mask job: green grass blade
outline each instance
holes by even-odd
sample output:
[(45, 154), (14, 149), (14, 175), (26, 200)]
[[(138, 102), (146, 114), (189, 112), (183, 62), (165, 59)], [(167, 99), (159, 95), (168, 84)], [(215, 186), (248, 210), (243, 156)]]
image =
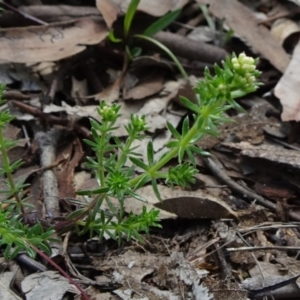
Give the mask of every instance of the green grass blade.
[(114, 29), (111, 29), (108, 35), (108, 39), (112, 42), (114, 43), (118, 43), (122, 42), (122, 39), (118, 38), (114, 35)]
[(181, 10), (175, 10), (177, 11), (170, 12), (160, 18), (149, 26), (143, 33), (143, 35), (150, 36), (152, 36), (160, 31), (164, 30), (166, 28), (178, 17), (181, 12)]
[(216, 30), (215, 24), (213, 20), (209, 14), (208, 9), (206, 5), (200, 5), (200, 8), (207, 22), (209, 27), (212, 31), (213, 32), (214, 32), (215, 34)]
[(156, 45), (157, 46), (167, 54), (173, 61), (176, 65), (183, 77), (187, 80), (188, 76), (183, 67), (176, 57), (171, 51), (171, 50), (164, 45), (158, 41), (150, 37), (144, 35), (138, 34), (133, 36), (136, 38), (138, 38), (146, 40)]
[(125, 16), (124, 23), (124, 33), (125, 37), (127, 37), (130, 29), (133, 18), (135, 14), (140, 1), (141, 0), (131, 0), (130, 4), (129, 5)]

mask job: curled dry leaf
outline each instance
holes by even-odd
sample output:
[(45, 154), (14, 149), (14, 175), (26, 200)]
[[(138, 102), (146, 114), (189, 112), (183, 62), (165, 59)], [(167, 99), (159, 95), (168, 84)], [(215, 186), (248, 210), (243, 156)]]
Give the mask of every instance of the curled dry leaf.
[(277, 98), (279, 98), (283, 108), (283, 111), (281, 117), (282, 121), (300, 121), (300, 96), (299, 92), (300, 76), (300, 44), (299, 42), (294, 50), (293, 56), (291, 62), (275, 88), (275, 94)]
[(282, 18), (277, 20), (272, 24), (271, 30), (271, 34), (279, 41), (281, 45), (286, 46), (285, 49), (293, 49), (293, 43), (291, 43), (295, 40), (299, 40), (300, 32), (300, 26), (294, 21), (286, 18)]
[(15, 63), (30, 63), (48, 61), (55, 61), (72, 56), (86, 49), (86, 45), (98, 44), (107, 36), (108, 32), (106, 25), (102, 22), (98, 22), (88, 19), (75, 20), (75, 21), (59, 23), (54, 23), (50, 25), (23, 27), (25, 28), (16, 28), (0, 29), (0, 63), (14, 62)]
[(119, 11), (118, 7), (112, 2), (114, 1), (106, 0), (96, 0), (96, 5), (98, 9), (102, 15), (105, 21), (107, 26), (111, 29), (112, 25), (117, 18)]

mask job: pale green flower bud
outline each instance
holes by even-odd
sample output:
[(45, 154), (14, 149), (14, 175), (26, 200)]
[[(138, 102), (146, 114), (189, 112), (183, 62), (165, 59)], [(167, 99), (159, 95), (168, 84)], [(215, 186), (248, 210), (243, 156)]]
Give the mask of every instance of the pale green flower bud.
[(238, 64), (239, 66), (239, 62), (237, 58), (235, 57), (234, 56), (231, 60), (232, 64), (235, 65), (233, 64)]
[(100, 108), (98, 110), (99, 115), (103, 118), (104, 121), (111, 121), (115, 118), (117, 113), (113, 107), (109, 106), (105, 105), (107, 104), (102, 104)]
[(133, 116), (132, 114), (131, 120), (132, 126), (138, 130), (138, 131), (142, 131), (146, 130), (146, 123), (145, 116)]
[(245, 53), (244, 52), (240, 54), (238, 58), (238, 60), (240, 64), (243, 64), (246, 57), (247, 57)]
[(251, 65), (254, 65), (255, 64), (255, 60), (251, 57), (246, 56), (243, 60), (243, 64), (244, 63)]
[(243, 64), (242, 67), (243, 70), (247, 71), (252, 72), (256, 69), (255, 65), (247, 64)]
[(236, 70), (240, 69), (240, 64), (238, 63), (234, 63), (233, 66), (234, 69)]
[(251, 83), (255, 82), (256, 80), (255, 76), (251, 76), (249, 77), (248, 78), (248, 82)]
[(245, 53), (241, 53), (238, 58), (239, 62), (242, 64), (254, 64), (255, 62), (255, 61), (252, 57), (246, 56), (246, 54)]
[(227, 86), (224, 84), (219, 84), (217, 88), (219, 92), (223, 95), (225, 95), (227, 91)]

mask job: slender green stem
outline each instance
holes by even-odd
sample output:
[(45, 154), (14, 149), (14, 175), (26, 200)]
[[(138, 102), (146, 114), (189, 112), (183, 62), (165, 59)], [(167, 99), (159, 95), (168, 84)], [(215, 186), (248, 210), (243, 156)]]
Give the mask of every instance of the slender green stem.
[(157, 46), (167, 54), (173, 61), (176, 65), (183, 77), (183, 78), (187, 79), (188, 77), (188, 76), (183, 67), (179, 61), (176, 57), (171, 51), (171, 50), (164, 45), (158, 41), (150, 37), (143, 35), (139, 34), (135, 34), (134, 37), (146, 40), (156, 45)]
[[(173, 158), (178, 155), (179, 147), (175, 147), (177, 148), (174, 148), (169, 152), (160, 160), (153, 166), (152, 166), (148, 172), (151, 174), (154, 174), (167, 164)], [(181, 143), (183, 146), (188, 144), (198, 133), (198, 119), (195, 123), (184, 138), (182, 139)], [(135, 186), (141, 179), (144, 175), (145, 174), (142, 174), (138, 176), (129, 181), (130, 186)]]
[[(207, 107), (207, 111), (203, 114), (203, 116), (200, 115), (195, 122), (188, 132), (183, 138), (181, 141), (181, 146), (183, 147), (187, 146), (190, 142), (199, 132), (199, 127), (202, 127), (201, 128), (205, 127), (207, 117), (211, 115), (211, 113), (209, 107)], [(163, 167), (173, 158), (178, 155), (179, 149), (177, 146), (176, 148), (174, 148), (160, 160), (153, 166), (152, 166), (148, 172), (153, 175)], [(141, 179), (144, 175), (142, 174), (134, 178), (129, 182), (131, 186), (135, 186)], [(237, 91), (233, 91), (231, 94), (233, 98), (234, 97)], [(203, 123), (199, 126), (199, 122)]]
[[(100, 143), (101, 147), (97, 154), (98, 166), (98, 177), (102, 188), (103, 187), (105, 186), (104, 165), (104, 151), (106, 139), (106, 133), (104, 129), (101, 133)], [(108, 127), (107, 126), (106, 122), (104, 125), (103, 123), (104, 128)]]
[(2, 157), (3, 164), (3, 168), (7, 177), (8, 182), (12, 193), (15, 198), (17, 205), (23, 214), (25, 214), (25, 212), (20, 198), (16, 187), (14, 181), (11, 170), (10, 169), (10, 164), (7, 152), (8, 149), (5, 149), (5, 143), (2, 129), (0, 126), (0, 145)]
[[(164, 166), (173, 158), (178, 155), (179, 147), (178, 149), (177, 147), (172, 150), (152, 167), (150, 170), (150, 173), (154, 173), (158, 171)], [(197, 135), (198, 131), (198, 119), (189, 131), (182, 140), (180, 144), (184, 147)]]
[(166, 179), (168, 177), (168, 173), (166, 172), (156, 172), (156, 178), (162, 179)]

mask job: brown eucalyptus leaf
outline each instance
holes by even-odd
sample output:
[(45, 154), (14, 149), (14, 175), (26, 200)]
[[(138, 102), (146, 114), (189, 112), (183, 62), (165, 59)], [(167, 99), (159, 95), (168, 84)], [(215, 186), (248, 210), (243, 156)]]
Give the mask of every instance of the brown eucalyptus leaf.
[(164, 77), (162, 74), (155, 74), (155, 76), (149, 77), (147, 78), (136, 86), (129, 90), (128, 91), (125, 97), (126, 101), (128, 99), (139, 100), (153, 95), (159, 92), (163, 89), (163, 85)]
[(0, 63), (6, 63), (10, 62), (17, 63), (31, 63), (47, 61), (57, 61), (74, 55), (86, 49), (86, 45), (92, 45), (100, 43), (107, 35), (108, 31), (104, 22), (98, 22), (88, 19), (82, 19), (71, 21), (58, 23), (54, 23), (50, 25), (33, 26), (17, 28), (0, 29)]
[(237, 218), (238, 214), (233, 211), (227, 204), (218, 198), (211, 195), (206, 191), (202, 190), (198, 190), (195, 192), (191, 192), (178, 189), (170, 190), (170, 197), (162, 201), (155, 204), (155, 208), (156, 207), (169, 212), (176, 214), (180, 218), (194, 219), (198, 218), (209, 219), (232, 218), (232, 217)]

